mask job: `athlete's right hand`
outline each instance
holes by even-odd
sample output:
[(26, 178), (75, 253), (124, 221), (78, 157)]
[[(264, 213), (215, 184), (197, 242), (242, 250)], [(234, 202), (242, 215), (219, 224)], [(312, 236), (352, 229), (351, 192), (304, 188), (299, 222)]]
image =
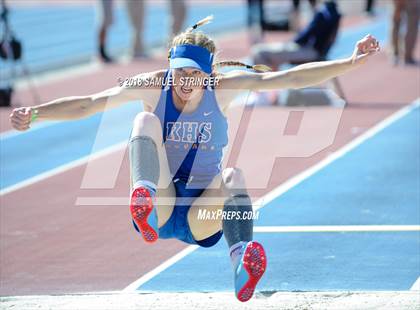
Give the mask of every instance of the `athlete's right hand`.
[(20, 131), (24, 131), (30, 128), (30, 126), (32, 115), (32, 108), (30, 107), (22, 107), (18, 108), (15, 108), (9, 116), (10, 121), (13, 128)]

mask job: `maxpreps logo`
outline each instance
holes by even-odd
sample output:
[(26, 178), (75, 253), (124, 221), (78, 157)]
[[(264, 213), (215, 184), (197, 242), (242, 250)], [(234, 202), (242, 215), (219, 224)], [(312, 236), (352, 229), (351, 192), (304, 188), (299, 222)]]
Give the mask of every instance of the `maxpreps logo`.
[(189, 143), (208, 143), (211, 139), (212, 135), (211, 134), (212, 122), (167, 122), (167, 133), (166, 140), (169, 141)]

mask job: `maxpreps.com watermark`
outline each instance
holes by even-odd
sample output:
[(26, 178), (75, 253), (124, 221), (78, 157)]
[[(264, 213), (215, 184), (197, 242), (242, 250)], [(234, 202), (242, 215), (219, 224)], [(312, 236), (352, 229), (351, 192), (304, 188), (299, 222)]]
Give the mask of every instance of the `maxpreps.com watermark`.
[(212, 211), (213, 210), (201, 209), (201, 207), (198, 211), (197, 219), (200, 220), (254, 220), (258, 220), (259, 216), (259, 212), (258, 210), (246, 211), (227, 211), (220, 209)]
[(218, 76), (202, 77), (180, 77), (177, 81), (171, 76), (167, 77), (156, 77), (150, 78), (140, 77), (118, 78), (118, 83), (120, 87), (132, 88), (137, 87), (153, 87), (180, 86), (193, 87), (202, 86), (207, 87), (207, 86), (211, 87), (218, 86), (220, 78)]

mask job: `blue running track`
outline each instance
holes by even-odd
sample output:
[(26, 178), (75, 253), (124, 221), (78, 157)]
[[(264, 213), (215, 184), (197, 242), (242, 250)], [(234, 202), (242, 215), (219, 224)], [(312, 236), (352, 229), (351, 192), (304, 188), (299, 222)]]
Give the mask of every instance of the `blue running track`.
[[(419, 182), (420, 168), (420, 107), (413, 111), (282, 195), (276, 198), (260, 209), (260, 218), (254, 222), (256, 226), (354, 225), (420, 225), (420, 186)], [(372, 290), (409, 290), (420, 275), (420, 231), (406, 232), (385, 232), (254, 233), (254, 239), (262, 243), (267, 251), (268, 270), (258, 286), (258, 291), (306, 291), (353, 290), (357, 291)], [(208, 249), (200, 248), (187, 256), (142, 285), (140, 291), (233, 291), (233, 273), (226, 243), (223, 239), (214, 247)]]

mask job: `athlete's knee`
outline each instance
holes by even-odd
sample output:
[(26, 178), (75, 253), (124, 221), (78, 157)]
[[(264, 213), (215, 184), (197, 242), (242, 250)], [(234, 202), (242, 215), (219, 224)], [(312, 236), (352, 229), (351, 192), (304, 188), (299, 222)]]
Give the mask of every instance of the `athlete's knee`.
[(162, 131), (160, 121), (158, 117), (154, 114), (149, 112), (141, 112), (136, 115), (133, 123), (133, 127), (132, 136), (141, 135), (145, 135), (150, 136), (153, 138), (157, 138), (161, 137), (161, 133)]
[(141, 112), (136, 115), (133, 126), (143, 127), (141, 128), (148, 127), (155, 127), (155, 129), (159, 129), (161, 127), (159, 118), (154, 114), (150, 112)]
[(234, 194), (246, 194), (246, 186), (245, 181), (244, 174), (241, 169), (235, 168), (227, 168), (223, 170), (222, 175), (223, 183), (225, 191), (226, 189), (229, 193)]

